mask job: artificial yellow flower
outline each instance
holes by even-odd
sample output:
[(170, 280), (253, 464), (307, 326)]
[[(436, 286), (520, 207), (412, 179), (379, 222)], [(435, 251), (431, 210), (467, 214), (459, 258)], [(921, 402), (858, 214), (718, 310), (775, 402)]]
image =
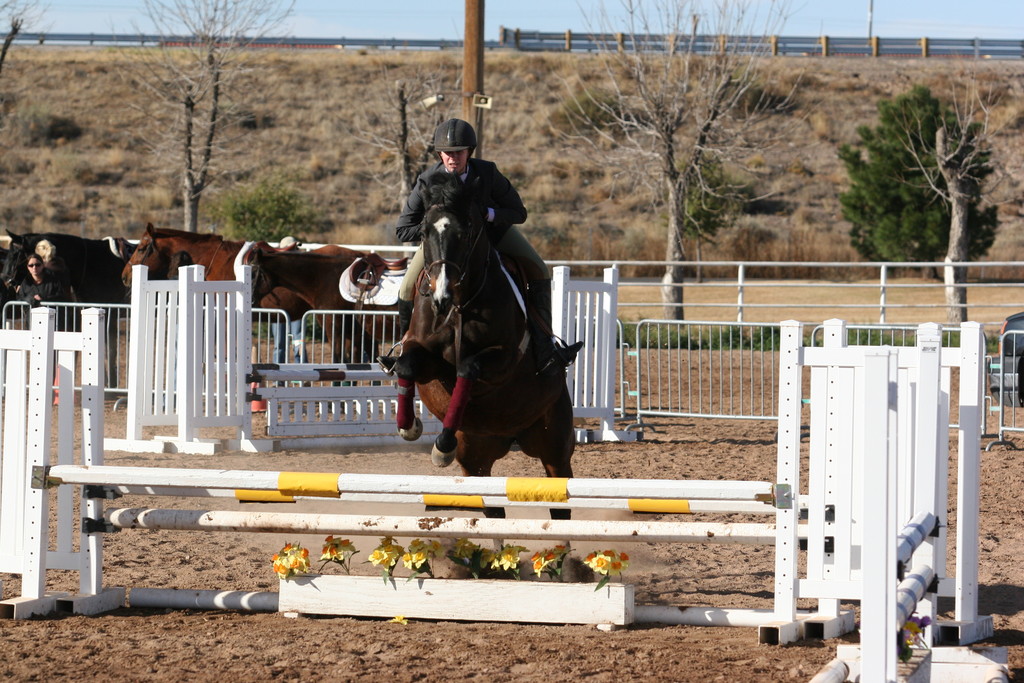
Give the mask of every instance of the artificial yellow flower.
[(481, 550), (480, 546), (466, 539), (461, 538), (456, 540), (453, 550), (451, 552), (451, 557), (459, 559), (471, 559), (474, 553)]
[(382, 538), (380, 544), (370, 555), (368, 561), (374, 565), (382, 568), (382, 574), (385, 584), (391, 578), (391, 574), (395, 566), (401, 558), (405, 550), (402, 546), (395, 543), (393, 537), (387, 536)]
[(391, 619), (388, 623), (395, 623), (403, 625), (408, 625), (408, 620), (403, 616), (399, 615)]
[(320, 560), (327, 561), (341, 561), (357, 552), (355, 546), (347, 539), (336, 538), (333, 536), (329, 536), (325, 539)]
[(285, 545), (283, 549), (272, 557), (272, 565), (273, 569), (281, 579), (286, 580), (298, 574), (308, 572), (310, 567), (308, 550), (298, 545), (293, 545), (290, 543)]
[(598, 574), (604, 575), (594, 590), (598, 590), (602, 587), (607, 584), (611, 576), (618, 576), (628, 567), (629, 561), (629, 556), (625, 553), (618, 553), (611, 549), (600, 552), (590, 553), (584, 560), (585, 564)]
[(519, 554), (527, 549), (521, 546), (504, 546), (491, 562), (491, 568), (504, 571), (510, 571), (518, 568), (519, 562)]
[(569, 553), (569, 549), (563, 545), (557, 545), (552, 548), (535, 553), (532, 557), (534, 571), (538, 577), (547, 572), (553, 578), (559, 578), (561, 573), (562, 566), (565, 556)]

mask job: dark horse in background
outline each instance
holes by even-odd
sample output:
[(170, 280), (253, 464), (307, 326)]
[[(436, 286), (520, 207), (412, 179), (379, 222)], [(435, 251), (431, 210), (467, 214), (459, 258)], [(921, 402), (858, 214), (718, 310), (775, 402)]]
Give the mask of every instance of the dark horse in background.
[[(498, 254), (485, 233), (481, 208), (474, 203), (471, 191), (449, 173), (439, 173), (433, 180), (423, 225), (424, 269), (418, 283), (411, 328), (402, 343), (400, 355), (381, 360), (399, 376), (398, 428), (409, 441), (418, 438), (421, 427), (413, 414), (412, 401), (416, 387), (429, 411), (443, 421), (443, 428), (433, 447), (432, 456), (436, 465), (446, 466), (456, 459), (467, 476), (490, 476), (493, 464), (517, 443), (524, 453), (541, 461), (548, 477), (572, 477), (571, 460), (575, 445), (572, 407), (563, 372), (538, 375), (533, 352), (528, 352), (529, 336), (526, 314)], [(568, 510), (551, 510), (552, 518), (568, 518)], [(487, 516), (503, 516), (502, 509), (488, 509)]]
[[(90, 239), (58, 233), (32, 233), (17, 235), (8, 231), (11, 243), (0, 277), (9, 286), (16, 286), (27, 274), (25, 267), (28, 257), (34, 253), (39, 242), (45, 239), (55, 245), (57, 256), (63, 260), (67, 267), (72, 291), (77, 302), (119, 304), (127, 302), (128, 290), (120, 279), (125, 262), (124, 254), (132, 249), (125, 246), (126, 242), (106, 239)], [(116, 255), (112, 244), (122, 248)]]
[[(147, 265), (151, 279), (172, 279), (177, 277), (177, 270), (188, 265), (202, 265), (206, 269), (205, 276), (206, 280), (235, 280), (234, 264), (246, 242), (226, 240), (221, 236), (213, 234), (199, 234), (149, 225), (139, 240), (134, 254), (123, 267), (121, 277), (124, 284), (130, 288), (133, 265)], [(357, 305), (344, 300), (338, 295), (336, 301), (319, 301), (315, 305), (312, 298), (300, 295), (312, 284), (325, 284), (308, 282), (314, 273), (302, 273), (304, 281), (302, 287), (276, 283), (258, 293), (254, 282), (254, 305), (264, 308), (285, 310), (291, 320), (299, 320), (308, 311), (326, 303), (338, 304), (328, 310), (355, 310)], [(334, 262), (346, 267), (357, 259), (366, 255), (362, 252), (335, 245), (326, 245), (309, 253), (334, 256)], [(332, 337), (330, 341), (334, 358), (339, 361), (343, 356), (342, 341), (345, 336), (341, 327), (343, 323), (335, 319), (334, 324), (325, 326)], [(250, 253), (252, 258), (258, 254), (273, 253), (277, 251), (265, 243), (255, 243)], [(333, 285), (324, 285), (337, 293), (338, 287), (336, 278)], [(280, 252), (292, 255), (300, 255), (300, 252)]]

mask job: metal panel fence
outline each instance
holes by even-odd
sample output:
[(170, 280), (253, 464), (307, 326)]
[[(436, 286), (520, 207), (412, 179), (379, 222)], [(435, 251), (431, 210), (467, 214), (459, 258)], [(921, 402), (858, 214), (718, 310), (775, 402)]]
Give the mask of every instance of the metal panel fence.
[(1007, 330), (1000, 335), (997, 354), (989, 362), (989, 391), (992, 397), (993, 406), (990, 410), (998, 415), (998, 433), (996, 444), (1010, 444), (1007, 435), (1024, 432), (1024, 396), (1021, 392), (1024, 387), (1021, 377), (1024, 366), (1021, 361), (1024, 353), (1024, 330)]
[[(631, 347), (628, 353), (635, 361), (632, 369), (620, 366), (619, 385), (634, 401), (632, 406), (622, 406), (621, 419), (635, 419), (642, 424), (645, 419), (665, 417), (776, 420), (778, 381), (780, 325), (772, 323), (750, 323), (644, 320), (626, 328), (625, 342)], [(908, 325), (847, 325), (848, 346), (872, 345), (911, 346), (916, 345), (917, 327)], [(1010, 400), (990, 408), (989, 413), (999, 413), (999, 438), (1009, 431), (1024, 431), (1024, 418), (1018, 423), (1016, 410), (1011, 409)], [(1007, 388), (1002, 387), (1003, 375), (991, 374), (990, 389), (993, 394), (1011, 396), (1013, 407), (1022, 403), (1017, 388), (1017, 368), (1014, 364), (1012, 374), (1006, 376)], [(959, 347), (959, 328), (943, 329), (942, 347)], [(809, 327), (808, 346), (823, 346), (823, 325)], [(1021, 332), (1015, 348), (1024, 350), (1024, 331)]]
[(349, 364), (372, 363), (381, 352), (390, 349), (399, 339), (397, 314), (391, 311), (347, 310), (314, 310), (306, 313), (302, 319), (302, 327), (304, 344), (302, 350), (309, 362), (320, 364), (344, 363)]
[(636, 323), (631, 354), (636, 360), (633, 375), (622, 379), (633, 383), (637, 420), (653, 416), (777, 419), (776, 393), (780, 328), (779, 324), (696, 321), (645, 320)]
[[(81, 315), (83, 310), (89, 308), (100, 308), (105, 311), (106, 321), (106, 340), (105, 379), (108, 395), (123, 396), (127, 394), (128, 378), (127, 357), (130, 308), (129, 304), (55, 303), (43, 303), (56, 311), (56, 330), (75, 332), (80, 331)], [(4, 304), (0, 317), (0, 328), (22, 330), (29, 329), (31, 307), (27, 302), (11, 301)]]
[[(634, 323), (616, 322), (615, 395), (617, 419), (642, 424), (656, 418), (776, 419), (780, 326), (776, 323), (742, 323), (722, 321), (645, 320)], [(371, 364), (379, 353), (388, 350), (397, 338), (397, 315), (388, 311), (310, 311), (299, 321), (291, 321), (282, 310), (253, 309), (253, 361), (258, 363)], [(1024, 343), (1024, 331), (1009, 331), (999, 337), (1001, 353), (988, 360), (990, 403), (988, 414), (994, 417), (999, 443), (1024, 430), (1024, 412), (1019, 375)], [(114, 397), (127, 397), (128, 375), (127, 361), (130, 305), (105, 305), (107, 320), (107, 392)], [(848, 345), (914, 346), (918, 329), (913, 325), (848, 324)], [(10, 301), (2, 310), (2, 326), (8, 329), (27, 329), (29, 305)], [(51, 304), (57, 311), (58, 329), (77, 330), (82, 310), (93, 304)], [(822, 325), (808, 326), (807, 346), (822, 345)], [(952, 328), (943, 330), (943, 346), (958, 345), (959, 330)]]

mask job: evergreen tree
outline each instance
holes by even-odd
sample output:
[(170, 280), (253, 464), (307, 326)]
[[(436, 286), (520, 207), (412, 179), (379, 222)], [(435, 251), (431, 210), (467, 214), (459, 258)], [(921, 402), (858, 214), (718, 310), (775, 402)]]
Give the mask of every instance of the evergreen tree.
[[(936, 169), (936, 133), (941, 126), (959, 136), (964, 133), (951, 109), (936, 99), (926, 87), (916, 86), (909, 92), (894, 99), (879, 101), (879, 125), (874, 128), (862, 126), (857, 129), (862, 142), (859, 147), (842, 146), (838, 154), (846, 167), (851, 183), (849, 191), (840, 196), (843, 214), (853, 225), (850, 232), (851, 244), (868, 260), (895, 261), (939, 261), (945, 257), (949, 240), (951, 211), (949, 205), (930, 183), (937, 183), (941, 191), (945, 190), (944, 181)], [(969, 233), (968, 258), (975, 259), (984, 255), (993, 243), (998, 220), (994, 207), (980, 208), (982, 182), (993, 170), (988, 164), (988, 150), (981, 150), (983, 161), (973, 171), (972, 195), (968, 203), (967, 224)], [(861, 148), (868, 153), (865, 160)]]

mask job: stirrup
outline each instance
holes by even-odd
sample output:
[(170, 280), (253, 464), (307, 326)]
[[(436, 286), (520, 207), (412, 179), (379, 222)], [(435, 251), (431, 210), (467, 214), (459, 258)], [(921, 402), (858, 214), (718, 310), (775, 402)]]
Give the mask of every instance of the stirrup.
[(566, 346), (561, 343), (553, 343), (551, 353), (546, 362), (535, 372), (539, 376), (544, 376), (556, 371), (563, 371), (568, 367), (574, 363), (577, 355), (584, 345), (581, 340), (571, 345)]
[[(375, 360), (386, 375), (391, 376), (395, 372), (394, 367), (397, 362), (397, 357), (394, 353), (395, 349), (402, 347), (402, 342), (397, 342), (385, 353), (377, 356)], [(399, 352), (398, 357), (402, 354)]]
[(585, 344), (581, 341), (576, 342), (567, 346), (559, 344), (554, 344), (554, 352), (565, 367), (572, 365), (575, 361), (578, 354)]

